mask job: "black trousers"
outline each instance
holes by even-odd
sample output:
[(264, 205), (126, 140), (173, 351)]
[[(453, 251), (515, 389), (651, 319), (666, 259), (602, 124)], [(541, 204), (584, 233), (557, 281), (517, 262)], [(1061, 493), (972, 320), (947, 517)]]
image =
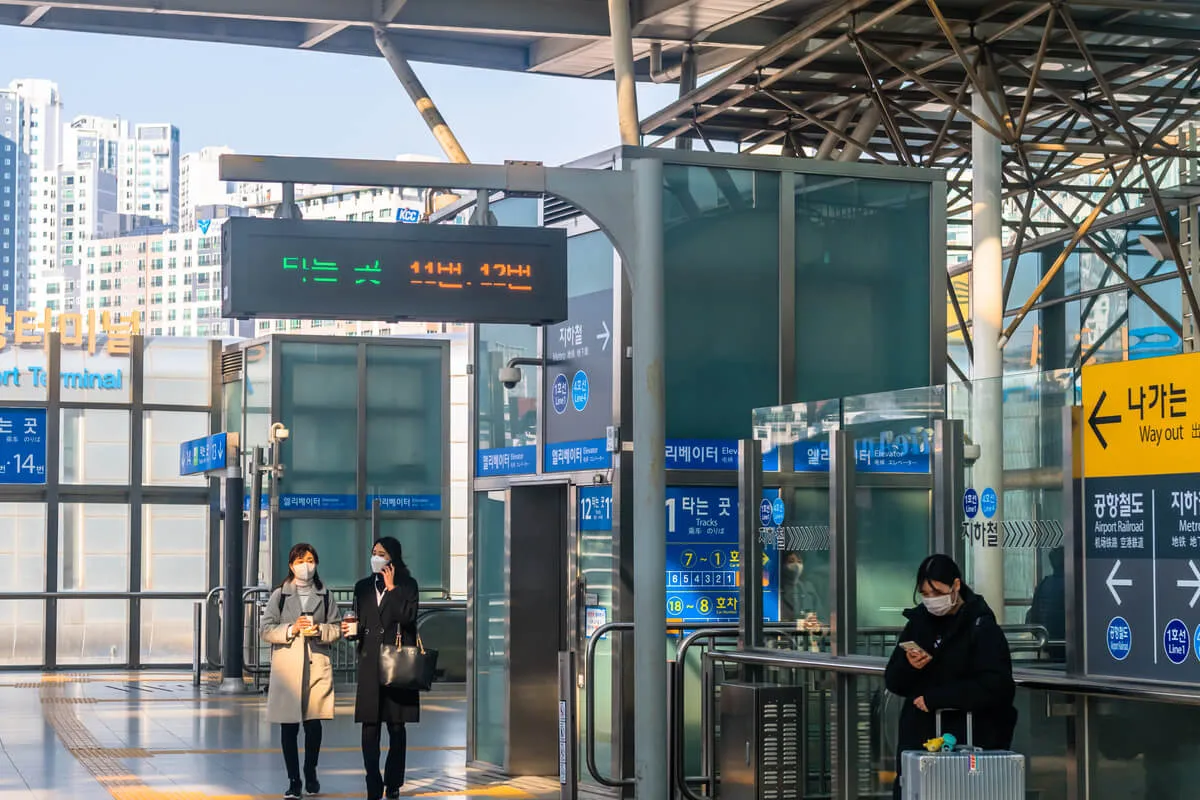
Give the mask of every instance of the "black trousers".
[[(289, 780), (299, 780), (301, 776), (298, 749), (299, 723), (283, 723), (281, 737), (282, 751)], [(319, 758), (322, 738), (322, 725), (320, 720), (308, 720), (303, 723), (305, 740), (304, 777), (311, 778), (315, 776)]]
[(380, 773), (380, 745), (383, 725), (378, 723), (362, 723), (361, 744), (369, 797), (379, 798), (385, 789), (397, 789), (404, 785), (406, 762), (406, 729), (404, 723), (388, 723), (389, 749), (382, 777)]

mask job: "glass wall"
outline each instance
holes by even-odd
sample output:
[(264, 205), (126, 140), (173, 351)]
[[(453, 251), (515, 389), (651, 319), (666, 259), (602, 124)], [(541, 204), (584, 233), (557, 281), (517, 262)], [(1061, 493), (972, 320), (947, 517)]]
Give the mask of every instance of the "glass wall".
[[(210, 514), (210, 481), (204, 477), (179, 477), (180, 443), (213, 432), (215, 345), (207, 340), (99, 337), (92, 347), (55, 334), (43, 346), (0, 349), (0, 363), (20, 376), (0, 384), (0, 417), (36, 421), (42, 413), (61, 424), (25, 436), (19, 445), (22, 469), (0, 473), (0, 576), (8, 576), (0, 593), (0, 667), (129, 666), (190, 663), (193, 638), (192, 607), (217, 581), (213, 544), (218, 533)], [(58, 348), (60, 371), (52, 374), (47, 354)], [(48, 592), (49, 600), (29, 595)]]
[(506, 571), (494, 569), (495, 565), (506, 563), (507, 541), (507, 493), (502, 491), (475, 494), (476, 503), (474, 511), (476, 543), (473, 555), (473, 592), (470, 601), (473, 605), (473, 692), (470, 708), (475, 760), (488, 764), (504, 765), (506, 752), (505, 733), (507, 729), (507, 657), (505, 651), (508, 599)]
[(280, 390), (280, 420), (296, 433), (282, 448), (287, 493), (301, 495), (311, 493), (355, 496), (358, 465), (358, 351), (356, 344), (283, 341), (279, 345), (281, 355)]
[(749, 435), (749, 410), (779, 401), (779, 250), (780, 174), (673, 164), (664, 167), (664, 276), (666, 344), (665, 372), (668, 438), (738, 439)]

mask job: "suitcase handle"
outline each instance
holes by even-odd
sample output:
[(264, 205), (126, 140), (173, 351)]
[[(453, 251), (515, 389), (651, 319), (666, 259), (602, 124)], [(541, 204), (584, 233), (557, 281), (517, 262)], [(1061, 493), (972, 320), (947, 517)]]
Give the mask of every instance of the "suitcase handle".
[[(976, 749), (973, 741), (973, 713), (966, 710), (966, 739), (965, 748), (973, 750)], [(937, 709), (935, 712), (936, 737), (942, 737), (943, 733), (942, 718), (943, 711), (955, 711), (959, 709), (947, 708), (949, 709)]]

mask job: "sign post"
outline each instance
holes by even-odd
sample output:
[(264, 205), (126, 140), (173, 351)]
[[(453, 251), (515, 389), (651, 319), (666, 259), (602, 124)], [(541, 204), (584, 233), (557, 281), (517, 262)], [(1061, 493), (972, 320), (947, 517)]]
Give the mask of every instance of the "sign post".
[(1083, 390), (1086, 669), (1088, 674), (1176, 682), (1200, 681), (1200, 625), (1196, 625), (1200, 590), (1200, 353), (1084, 367)]
[(180, 443), (180, 475), (224, 475), (224, 559), (223, 568), (224, 598), (222, 608), (222, 693), (239, 693), (245, 691), (243, 643), (244, 633), (244, 614), (242, 600), (245, 551), (243, 508), (244, 482), (238, 450), (238, 434), (223, 432)]

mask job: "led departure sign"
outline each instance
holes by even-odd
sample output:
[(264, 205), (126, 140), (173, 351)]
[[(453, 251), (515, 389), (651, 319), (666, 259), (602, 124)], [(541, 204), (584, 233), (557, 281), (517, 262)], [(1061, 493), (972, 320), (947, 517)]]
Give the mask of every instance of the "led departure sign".
[(386, 225), (370, 223), (252, 218), (232, 218), (223, 225), (223, 316), (241, 319), (260, 317), (357, 320), (552, 324), (566, 319), (566, 231), (557, 229), (440, 225)]

